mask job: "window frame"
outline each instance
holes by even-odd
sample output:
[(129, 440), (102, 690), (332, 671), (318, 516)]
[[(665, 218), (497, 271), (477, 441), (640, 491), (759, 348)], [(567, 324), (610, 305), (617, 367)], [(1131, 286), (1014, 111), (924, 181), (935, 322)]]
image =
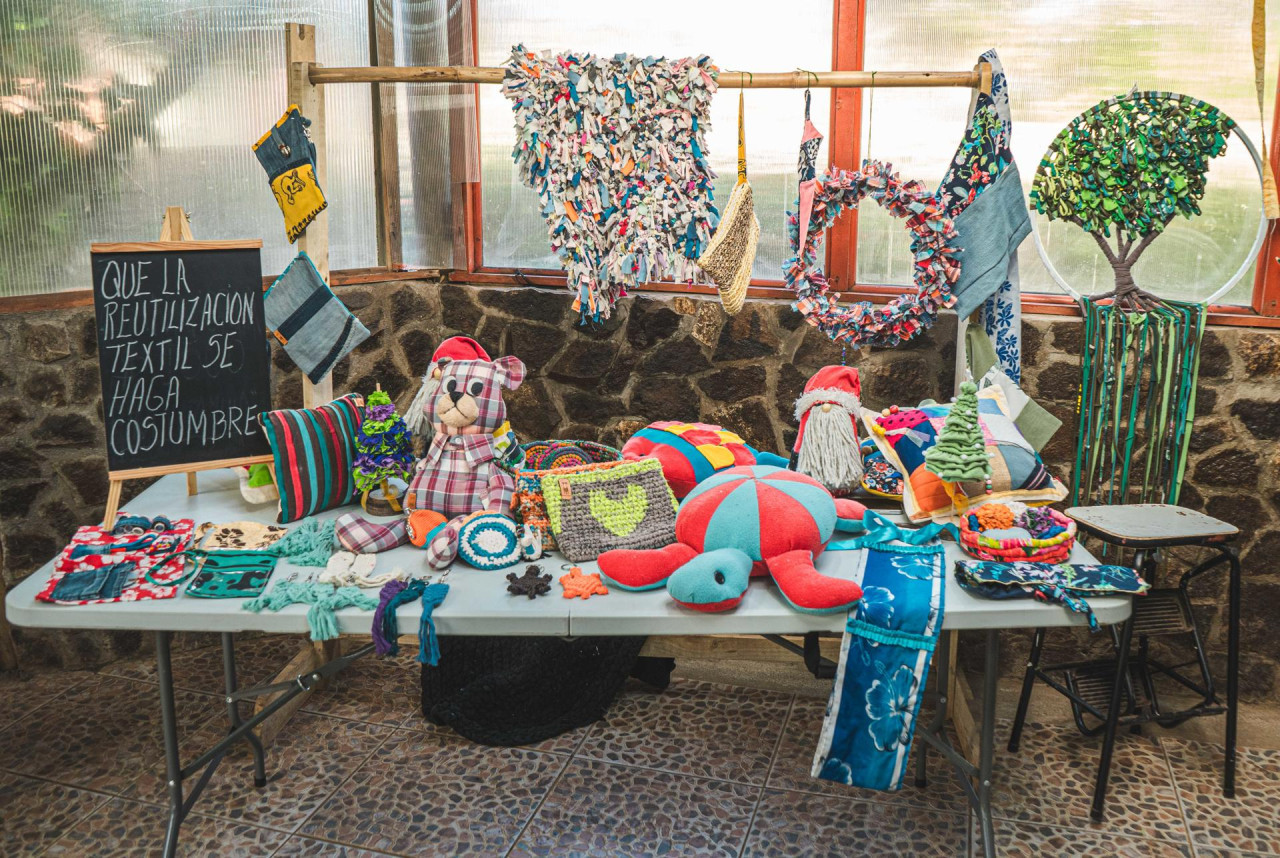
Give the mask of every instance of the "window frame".
[[(567, 280), (560, 269), (486, 266), (483, 257), (483, 219), (481, 182), (468, 182), (455, 168), (452, 189), (454, 267), (449, 269), (411, 269), (395, 262), (399, 252), (386, 252), (384, 236), (379, 235), (379, 258), (394, 262), (380, 267), (332, 271), (331, 284), (337, 286), (385, 281), (447, 278), (450, 282), (518, 287), (533, 286), (564, 288)], [(1280, 231), (1272, 223), (1257, 260), (1252, 298), (1248, 305), (1210, 305), (1209, 324), (1280, 329)], [(858, 209), (850, 210), (828, 230), (825, 245), (825, 270), (832, 287), (849, 300), (883, 303), (903, 293), (903, 286), (856, 282)], [(828, 164), (857, 164), (861, 162), (862, 89), (838, 87), (832, 94), (828, 124)], [(866, 27), (866, 0), (832, 0), (832, 70), (863, 71)], [(92, 302), (92, 291), (83, 290), (0, 297), (0, 315), (89, 306)], [(1066, 294), (1023, 293), (1022, 308), (1025, 313), (1079, 317), (1079, 305)], [(470, 34), (450, 26), (450, 62), (462, 63), (462, 41), (470, 37), (473, 56), (478, 56), (478, 0), (470, 0)], [(634, 292), (716, 295), (714, 286), (660, 281), (642, 284)], [(793, 296), (780, 279), (754, 278), (748, 290), (748, 298), (788, 300)], [(1274, 171), (1280, 175), (1280, 81), (1274, 95), (1272, 128), (1267, 155)], [(450, 138), (451, 160), (456, 166), (467, 162), (467, 135), (459, 134)], [(478, 143), (480, 132), (479, 85), (472, 85), (472, 107)], [(371, 36), (371, 65), (377, 65), (388, 56)], [(378, 212), (383, 212), (389, 201), (378, 200)], [(379, 41), (390, 38), (388, 33), (378, 32)]]

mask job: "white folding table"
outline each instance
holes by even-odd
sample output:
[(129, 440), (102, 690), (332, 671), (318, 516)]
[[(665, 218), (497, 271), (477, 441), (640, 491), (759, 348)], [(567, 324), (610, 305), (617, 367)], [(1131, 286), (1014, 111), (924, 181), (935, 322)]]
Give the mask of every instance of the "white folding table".
[[(5, 602), (8, 620), (21, 627), (149, 631), (154, 632), (169, 801), (169, 822), (164, 855), (175, 855), (181, 823), (229, 747), (246, 740), (254, 750), (256, 785), (265, 785), (264, 752), (253, 730), (297, 695), (306, 692), (373, 649), (370, 643), (286, 682), (246, 689), (237, 688), (233, 639), (237, 632), (307, 633), (306, 605), (292, 605), (278, 612), (252, 613), (241, 609), (242, 600), (201, 599), (180, 594), (173, 599), (74, 607), (40, 603), (34, 598), (51, 574), (53, 560), (11, 590)], [(432, 614), (439, 635), (476, 636), (788, 635), (844, 632), (845, 614), (815, 615), (794, 611), (767, 581), (754, 580), (741, 604), (730, 613), (708, 614), (681, 608), (662, 589), (636, 593), (618, 591), (586, 600), (561, 598), (558, 586), (547, 596), (532, 600), (506, 593), (505, 571), (477, 571), (461, 565), (449, 571), (449, 596)], [(986, 632), (978, 765), (973, 765), (953, 748), (945, 732), (949, 635), (942, 634), (935, 663), (939, 699), (934, 721), (917, 732), (953, 765), (981, 822), (985, 856), (994, 856), (990, 802), (1000, 629), (1085, 625), (1084, 618), (1061, 607), (1029, 599), (995, 601), (975, 597), (959, 587), (949, 569), (963, 555), (955, 544), (947, 541), (944, 631), (979, 630)], [(230, 732), (212, 748), (184, 767), (179, 758), (169, 642), (174, 632), (220, 632)], [(272, 523), (275, 508), (245, 504), (229, 471), (201, 475), (207, 489), (189, 497), (183, 475), (164, 476), (127, 505), (129, 513), (223, 523), (244, 520)], [(828, 551), (819, 558), (818, 568), (827, 575), (860, 579), (864, 551)], [(401, 567), (415, 576), (428, 573), (422, 551), (408, 546), (377, 556), (379, 572)], [(1114, 624), (1129, 618), (1130, 599), (1115, 597), (1089, 600), (1099, 624)], [(338, 628), (343, 635), (370, 635), (372, 613), (351, 608), (337, 612)], [(397, 610), (400, 630), (416, 630), (422, 614), (418, 602)], [(248, 719), (241, 717), (238, 702), (267, 694), (275, 695), (269, 704)], [(553, 554), (538, 562), (557, 578), (563, 559)], [(1070, 561), (1096, 562), (1078, 543)], [(917, 753), (917, 783), (923, 783), (926, 753)], [(286, 562), (277, 567), (274, 580), (297, 569)], [(581, 563), (584, 572), (596, 571), (594, 563)], [(341, 510), (321, 514), (322, 518), (335, 517)]]

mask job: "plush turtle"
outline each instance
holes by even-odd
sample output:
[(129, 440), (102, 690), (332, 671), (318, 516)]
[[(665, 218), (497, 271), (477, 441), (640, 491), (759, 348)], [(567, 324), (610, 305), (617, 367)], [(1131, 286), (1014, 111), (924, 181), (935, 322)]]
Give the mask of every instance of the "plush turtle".
[(707, 612), (728, 611), (741, 602), (752, 576), (771, 575), (784, 598), (797, 610), (816, 613), (843, 611), (863, 595), (858, 582), (819, 574), (813, 563), (837, 530), (852, 533), (864, 531), (865, 506), (847, 499), (836, 499), (815, 479), (777, 466), (737, 466), (712, 474), (697, 485), (681, 504), (676, 521), (676, 543), (654, 550), (613, 550), (597, 558), (602, 575), (617, 588), (645, 591), (665, 585), (673, 599), (686, 607)]

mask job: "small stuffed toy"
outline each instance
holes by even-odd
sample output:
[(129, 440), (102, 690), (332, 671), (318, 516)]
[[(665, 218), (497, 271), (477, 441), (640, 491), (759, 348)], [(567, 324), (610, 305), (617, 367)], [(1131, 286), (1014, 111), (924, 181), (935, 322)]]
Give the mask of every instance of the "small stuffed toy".
[(769, 575), (789, 605), (802, 612), (827, 613), (845, 610), (863, 595), (856, 581), (823, 575), (816, 570), (815, 560), (838, 530), (849, 533), (863, 532), (865, 508), (852, 500), (835, 498), (813, 478), (780, 468), (767, 466), (732, 467), (708, 477), (681, 503), (676, 523), (676, 542), (658, 550), (610, 550), (597, 558), (601, 573), (614, 586), (628, 590), (645, 590), (665, 586), (672, 599), (686, 607), (707, 613), (734, 609), (744, 597), (751, 577)]
[(795, 416), (799, 423), (799, 433), (794, 446), (794, 469), (815, 479), (836, 495), (845, 495), (857, 489), (863, 477), (863, 465), (857, 431), (861, 410), (861, 386), (857, 370), (851, 367), (830, 365), (822, 368), (810, 378), (795, 405)]
[[(516, 390), (525, 377), (525, 367), (518, 358), (508, 356), (495, 360), (438, 358), (432, 375), (437, 384), (420, 406), (427, 414), (435, 434), (422, 459), (418, 461), (403, 501), (407, 512), (426, 510), (444, 517), (443, 524), (432, 515), (435, 524), (423, 539), (429, 566), (439, 569), (449, 565), (457, 555), (462, 527), (475, 513), (491, 513), (490, 529), (495, 521), (510, 528), (511, 541), (523, 545), (528, 541), (509, 517), (515, 485), (513, 476), (500, 462), (504, 450), (501, 435), (509, 431), (501, 389)], [(347, 514), (338, 519), (337, 536), (346, 549), (358, 552), (387, 550), (411, 541), (405, 519), (385, 525), (365, 521), (356, 514)], [(414, 542), (421, 538), (422, 527), (414, 527)]]

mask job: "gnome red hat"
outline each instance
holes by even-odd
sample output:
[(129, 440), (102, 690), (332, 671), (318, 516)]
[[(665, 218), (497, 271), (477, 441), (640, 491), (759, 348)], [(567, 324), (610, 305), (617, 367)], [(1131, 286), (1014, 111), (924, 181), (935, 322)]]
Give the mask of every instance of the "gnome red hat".
[(491, 357), (479, 343), (471, 338), (463, 336), (454, 336), (443, 340), (432, 355), (428, 369), (421, 379), (421, 386), (405, 413), (405, 422), (410, 431), (417, 435), (424, 436), (430, 434), (431, 425), (427, 407), (438, 384), (439, 373), (439, 362), (446, 359), (455, 361), (464, 360), (476, 360), (491, 361)]
[(801, 428), (793, 449), (797, 456), (796, 471), (815, 478), (834, 494), (845, 494), (856, 489), (862, 479), (863, 471), (857, 429), (861, 408), (860, 396), (861, 386), (857, 369), (835, 365), (822, 368), (809, 379), (800, 398), (796, 401), (795, 414)]

